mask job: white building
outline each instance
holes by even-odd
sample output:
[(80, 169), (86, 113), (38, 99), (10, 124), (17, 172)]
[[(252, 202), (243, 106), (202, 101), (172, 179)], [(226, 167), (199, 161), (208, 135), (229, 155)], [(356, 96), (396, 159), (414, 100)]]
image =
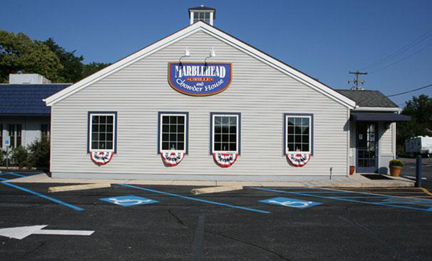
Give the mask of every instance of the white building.
[(335, 90), (303, 73), (213, 26), (216, 10), (202, 6), (189, 9), (190, 26), (160, 40), (46, 99), (46, 103), (52, 109), (51, 168), (53, 177), (60, 178), (178, 179), (189, 180), (296, 180), (318, 176), (347, 175), (351, 166), (356, 166), (358, 172), (387, 172), (388, 160), (395, 158), (395, 122), (404, 119), (397, 106), (379, 92)]
[(65, 88), (71, 84), (51, 84), (49, 80), (38, 74), (11, 74), (9, 78), (9, 84), (0, 84), (0, 149), (6, 150), (5, 143), (6, 139), (10, 140), (10, 148), (15, 148), (19, 146), (27, 146), (44, 136), (49, 137), (50, 133), (50, 108), (46, 106), (42, 100)]

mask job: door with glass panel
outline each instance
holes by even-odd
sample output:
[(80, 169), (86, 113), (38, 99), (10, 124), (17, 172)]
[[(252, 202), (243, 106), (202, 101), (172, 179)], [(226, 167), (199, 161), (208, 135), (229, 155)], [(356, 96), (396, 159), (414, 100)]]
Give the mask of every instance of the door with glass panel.
[(357, 168), (356, 173), (371, 173), (376, 172), (378, 161), (377, 163), (378, 156), (377, 125), (374, 123), (362, 123), (358, 122), (357, 125), (357, 131), (356, 129), (357, 137)]

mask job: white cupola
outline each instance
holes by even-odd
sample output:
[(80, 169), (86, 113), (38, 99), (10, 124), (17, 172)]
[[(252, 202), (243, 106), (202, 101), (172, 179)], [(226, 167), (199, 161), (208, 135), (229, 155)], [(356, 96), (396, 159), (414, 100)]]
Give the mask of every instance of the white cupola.
[(217, 18), (215, 17), (216, 13), (216, 9), (210, 7), (206, 7), (202, 4), (201, 6), (193, 8), (188, 8), (189, 14), (190, 24), (192, 24), (198, 21), (202, 21), (209, 24), (213, 26), (213, 21)]

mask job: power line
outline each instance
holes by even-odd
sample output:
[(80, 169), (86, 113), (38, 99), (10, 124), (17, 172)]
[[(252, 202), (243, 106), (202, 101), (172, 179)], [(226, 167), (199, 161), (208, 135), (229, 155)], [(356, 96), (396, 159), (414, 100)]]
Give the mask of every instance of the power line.
[(427, 39), (427, 38), (431, 36), (432, 35), (428, 35), (432, 32), (432, 29), (429, 30), (413, 41), (403, 47), (399, 49), (395, 52), (369, 65), (362, 68), (361, 69), (363, 70), (367, 68), (371, 68), (370, 69), (378, 66), (387, 61), (392, 59), (401, 54), (405, 52), (411, 48)]
[(423, 89), (427, 88), (432, 87), (432, 84), (430, 84), (422, 87), (407, 91), (400, 93), (389, 95), (386, 97), (392, 97), (401, 95), (417, 91)]
[(385, 69), (389, 67), (397, 64), (409, 58), (418, 53), (431, 46), (432, 46), (432, 44), (430, 44), (420, 49), (408, 56), (403, 58), (402, 59), (388, 65), (380, 68), (369, 73), (372, 74)]

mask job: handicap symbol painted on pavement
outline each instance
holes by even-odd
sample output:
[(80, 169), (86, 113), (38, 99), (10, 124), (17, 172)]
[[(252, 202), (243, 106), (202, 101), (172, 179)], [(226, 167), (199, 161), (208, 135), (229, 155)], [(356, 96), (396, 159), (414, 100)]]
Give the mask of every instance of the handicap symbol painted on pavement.
[(308, 201), (302, 200), (289, 198), (281, 197), (275, 197), (277, 198), (273, 198), (259, 201), (260, 202), (277, 205), (280, 205), (288, 207), (298, 208), (302, 209), (320, 205), (323, 203)]
[(159, 201), (154, 200), (137, 196), (129, 195), (125, 196), (122, 196), (105, 198), (101, 198), (100, 200), (125, 207), (128, 207), (137, 205), (141, 205), (159, 203)]

